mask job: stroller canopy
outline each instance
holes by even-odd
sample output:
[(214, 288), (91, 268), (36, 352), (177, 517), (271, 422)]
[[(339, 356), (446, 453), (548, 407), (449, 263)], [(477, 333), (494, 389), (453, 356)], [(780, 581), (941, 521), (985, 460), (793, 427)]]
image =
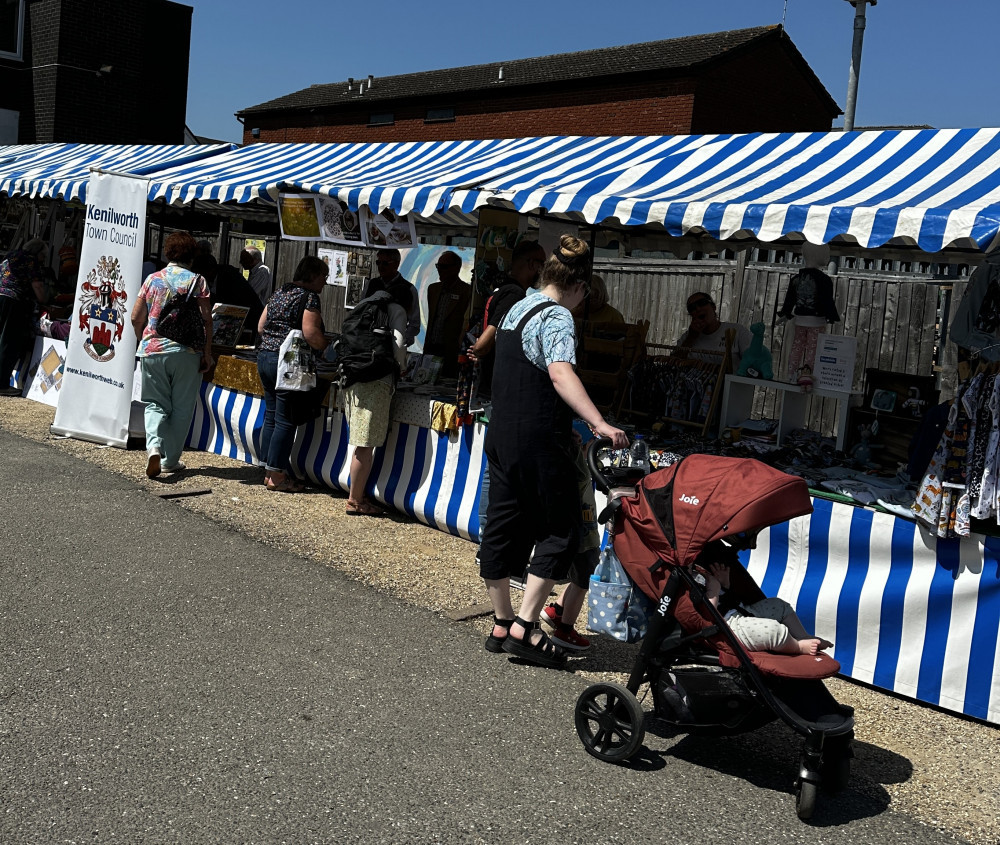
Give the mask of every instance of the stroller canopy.
[(807, 486), (803, 479), (782, 472), (755, 460), (695, 454), (645, 477), (638, 486), (636, 495), (621, 500), (622, 515), (615, 538), (616, 550), (631, 576), (649, 596), (658, 597), (658, 586), (650, 582), (662, 580), (647, 572), (643, 578), (636, 570), (644, 566), (630, 566), (626, 561), (644, 561), (648, 567), (656, 559), (670, 566), (687, 566), (693, 563), (707, 543), (742, 532), (752, 532), (813, 511)]

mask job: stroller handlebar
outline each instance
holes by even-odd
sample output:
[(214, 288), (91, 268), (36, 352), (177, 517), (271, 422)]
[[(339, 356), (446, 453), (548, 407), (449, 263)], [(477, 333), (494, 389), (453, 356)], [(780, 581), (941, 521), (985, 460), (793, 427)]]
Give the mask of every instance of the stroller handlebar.
[(613, 443), (611, 439), (606, 437), (597, 437), (587, 443), (586, 450), (587, 463), (596, 486), (601, 492), (606, 494), (610, 492), (610, 485), (603, 475), (604, 469), (598, 459), (599, 453), (604, 450), (611, 448)]
[(598, 437), (586, 443), (586, 456), (589, 469), (598, 490), (606, 495), (611, 494), (612, 488), (635, 487), (645, 475), (645, 470), (631, 467), (605, 467), (600, 463), (599, 454), (603, 451), (613, 449), (613, 441), (606, 437)]

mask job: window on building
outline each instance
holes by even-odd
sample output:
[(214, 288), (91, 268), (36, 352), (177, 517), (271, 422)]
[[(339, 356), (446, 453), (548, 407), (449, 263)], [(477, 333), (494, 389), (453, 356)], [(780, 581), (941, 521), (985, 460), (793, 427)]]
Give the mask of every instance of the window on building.
[(453, 122), (455, 119), (455, 110), (451, 107), (446, 108), (432, 108), (427, 110), (425, 122), (429, 123), (436, 122)]
[(24, 0), (0, 0), (0, 56), (7, 58), (22, 59), (22, 51), (24, 20)]
[(394, 114), (391, 112), (384, 112), (382, 113), (374, 113), (370, 114), (369, 122), (368, 126), (377, 126), (394, 125)]

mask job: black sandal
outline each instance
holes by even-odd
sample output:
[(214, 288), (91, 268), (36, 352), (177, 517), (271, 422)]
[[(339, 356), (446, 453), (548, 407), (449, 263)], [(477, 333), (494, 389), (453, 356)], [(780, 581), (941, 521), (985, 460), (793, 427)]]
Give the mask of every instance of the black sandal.
[[(504, 652), (503, 645), (507, 637), (500, 638), (495, 636), (491, 631), (485, 642), (485, 648), (488, 652), (495, 653), (500, 653)], [(509, 630), (514, 620), (502, 620), (494, 615), (494, 627), (500, 627), (506, 629), (509, 637)]]
[[(517, 616), (513, 621), (526, 629), (523, 639), (515, 639), (511, 632), (503, 642), (503, 650), (509, 654), (546, 668), (563, 668), (566, 662), (566, 653), (559, 647), (553, 643), (545, 632), (541, 631), (539, 622), (529, 622)], [(541, 638), (537, 643), (531, 645), (530, 638), (534, 629), (540, 630)]]

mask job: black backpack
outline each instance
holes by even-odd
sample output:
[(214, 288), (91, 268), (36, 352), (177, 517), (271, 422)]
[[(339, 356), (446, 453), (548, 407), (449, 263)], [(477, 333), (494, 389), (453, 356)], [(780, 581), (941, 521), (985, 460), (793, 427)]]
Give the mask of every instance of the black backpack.
[(390, 374), (395, 377), (399, 375), (392, 329), (389, 325), (388, 306), (393, 301), (391, 295), (385, 291), (379, 291), (361, 301), (344, 319), (340, 338), (337, 343), (337, 360), (339, 367), (339, 383), (343, 388), (358, 382), (371, 382)]

